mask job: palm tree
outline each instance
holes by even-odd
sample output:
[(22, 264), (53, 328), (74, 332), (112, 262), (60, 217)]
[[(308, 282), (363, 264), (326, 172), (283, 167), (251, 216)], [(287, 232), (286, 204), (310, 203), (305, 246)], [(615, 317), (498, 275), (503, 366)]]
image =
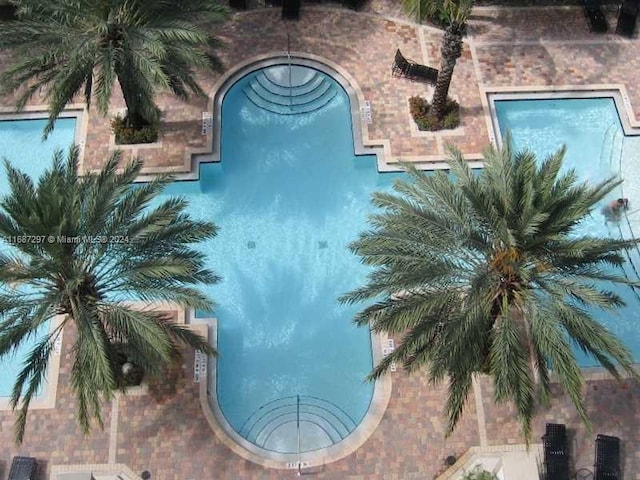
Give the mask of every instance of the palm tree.
[(440, 120), (444, 118), (446, 111), (446, 103), (454, 69), (458, 58), (462, 55), (463, 37), (466, 31), (466, 22), (472, 10), (473, 0), (404, 0), (404, 6), (406, 13), (420, 23), (433, 15), (439, 15), (446, 25), (441, 47), (441, 67), (438, 73), (430, 110), (431, 115)]
[(0, 23), (0, 48), (13, 50), (13, 64), (0, 75), (0, 84), (4, 93), (21, 90), (17, 106), (20, 110), (41, 87), (48, 88), (49, 118), (44, 134), (51, 133), (56, 117), (81, 92), (89, 106), (94, 95), (100, 113), (106, 114), (117, 78), (128, 110), (127, 118), (136, 126), (157, 121), (160, 113), (153, 99), (159, 90), (169, 90), (184, 100), (190, 92), (200, 95), (205, 95), (195, 78), (194, 69), (219, 68), (220, 62), (204, 47), (217, 45), (217, 41), (208, 33), (207, 22), (218, 21), (225, 17), (227, 9), (215, 0), (56, 0), (12, 0), (17, 6), (18, 21)]
[(622, 298), (609, 287), (616, 284), (631, 284), (621, 268), (626, 250), (636, 245), (636, 241), (589, 236), (578, 232), (576, 228), (619, 183), (611, 178), (596, 185), (578, 183), (575, 171), (561, 172), (564, 147), (538, 164), (533, 152), (513, 152), (509, 139), (503, 148), (485, 150), (486, 167), (478, 176), (470, 170), (459, 151), (451, 149), (450, 166), (454, 179), (439, 171), (431, 176), (408, 166), (409, 181), (396, 181), (393, 193), (375, 193), (373, 203), (383, 211), (370, 218), (371, 230), (362, 233), (350, 248), (367, 264), (375, 267), (366, 284), (342, 297), (344, 302), (376, 301), (356, 315), (356, 324), (403, 338), (398, 348), (375, 367), (369, 378), (376, 379), (385, 373), (393, 361), (400, 363), (411, 373), (425, 366), (431, 382), (450, 381), (447, 408), (449, 434), (453, 431), (464, 407), (475, 372), (490, 375), (495, 383), (495, 401), (514, 401), (526, 440), (531, 438), (531, 421), (538, 400), (546, 406), (550, 387), (549, 369), (553, 371), (585, 423), (589, 425), (581, 393), (583, 378), (571, 347), (572, 343), (593, 357), (618, 379), (622, 369), (637, 378), (628, 349), (592, 316), (596, 309), (612, 310), (624, 304)]
[[(43, 382), (52, 349), (64, 326), (72, 323), (78, 335), (72, 349), (71, 385), (78, 395), (78, 420), (85, 433), (94, 419), (101, 427), (100, 398), (109, 399), (122, 386), (122, 353), (126, 354), (127, 360), (152, 375), (158, 374), (163, 366), (177, 358), (183, 343), (209, 354), (216, 354), (204, 339), (184, 326), (174, 324), (165, 314), (151, 308), (133, 308), (130, 302), (137, 301), (146, 305), (166, 301), (188, 309), (211, 310), (211, 302), (195, 287), (219, 281), (204, 265), (205, 257), (190, 245), (216, 235), (214, 224), (193, 220), (185, 211), (186, 201), (178, 197), (151, 204), (170, 179), (160, 175), (147, 184), (132, 185), (142, 167), (140, 160), (130, 163), (117, 173), (120, 153), (113, 154), (100, 173), (78, 177), (78, 149), (73, 147), (65, 159), (62, 152), (55, 153), (52, 168), (45, 172), (37, 183), (5, 161), (11, 192), (0, 200), (0, 235), (9, 244), (0, 254), (0, 358), (14, 351), (29, 338), (37, 340), (18, 375), (11, 396), (11, 407), (20, 409), (15, 428), (16, 442), (22, 442), (30, 402)], [(64, 316), (60, 326), (43, 335), (41, 327), (55, 316)]]

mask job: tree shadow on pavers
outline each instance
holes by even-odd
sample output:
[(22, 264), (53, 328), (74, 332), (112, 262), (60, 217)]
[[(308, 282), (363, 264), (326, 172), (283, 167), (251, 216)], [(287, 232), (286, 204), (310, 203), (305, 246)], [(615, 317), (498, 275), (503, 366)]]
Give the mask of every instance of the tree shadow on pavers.
[[(34, 480), (47, 480), (49, 477), (49, 471), (48, 464), (49, 464), (48, 460), (43, 460), (39, 458), (36, 458), (37, 464), (36, 476)], [(0, 475), (0, 478), (4, 478), (4, 477)]]
[(184, 132), (191, 133), (200, 131), (202, 127), (202, 120), (199, 119), (195, 120), (178, 120), (174, 121), (164, 118), (160, 125), (161, 131), (160, 141), (162, 141), (164, 136), (170, 136), (182, 134)]
[(587, 383), (585, 394), (585, 406), (589, 417), (593, 425), (592, 434), (587, 433), (575, 409), (571, 409), (571, 416), (568, 420), (569, 425), (577, 426), (581, 434), (576, 440), (575, 444), (581, 447), (577, 453), (582, 453), (582, 464), (587, 459), (593, 462), (593, 454), (595, 447), (595, 439), (598, 434), (604, 434), (620, 438), (621, 444), (620, 458), (622, 471), (635, 472), (638, 468), (637, 461), (634, 456), (633, 446), (637, 445), (640, 438), (638, 427), (638, 420), (640, 416), (640, 387), (637, 382), (630, 380), (625, 380), (620, 383), (615, 380), (607, 380), (603, 381), (592, 381)]
[[(502, 68), (512, 75), (509, 80), (511, 86), (530, 86), (551, 85), (557, 83), (558, 68), (553, 57), (544, 45), (532, 45), (516, 45), (502, 46), (503, 58)], [(507, 69), (512, 68), (511, 73)]]
[(185, 445), (185, 451), (189, 451), (191, 447), (202, 446), (203, 432), (208, 435), (205, 440), (218, 443), (217, 438), (205, 418), (198, 399), (194, 398), (192, 404), (186, 405), (180, 401), (167, 402), (155, 409), (151, 414), (145, 412), (145, 417), (150, 416), (143, 426), (136, 428), (135, 433), (135, 438), (127, 441), (134, 442), (138, 439), (164, 439), (171, 438), (179, 441), (181, 445)]
[(183, 352), (182, 362), (169, 366), (159, 377), (153, 378), (148, 380), (148, 395), (155, 401), (160, 403), (165, 401), (174, 397), (180, 392), (190, 387), (185, 380), (189, 372), (183, 363), (187, 362), (191, 365), (190, 355), (192, 357), (193, 353), (188, 352)]
[(584, 53), (593, 60), (599, 68), (594, 71), (583, 71), (586, 83), (605, 83), (608, 76), (613, 68), (620, 67), (621, 59), (624, 60), (624, 53), (620, 44), (616, 43), (607, 44), (591, 45)]
[[(497, 34), (505, 40), (507, 40), (507, 38), (514, 39), (515, 33), (515, 29), (512, 22), (512, 16), (507, 9), (500, 9), (497, 15), (484, 15), (476, 13), (472, 13), (468, 20), (468, 33), (474, 37), (492, 33), (493, 32)], [(503, 34), (498, 34), (496, 29), (498, 28), (506, 30)]]
[(492, 16), (488, 15), (476, 14), (472, 14), (469, 18), (467, 24), (468, 25), (467, 32), (471, 37), (481, 36), (486, 34), (495, 28), (496, 18)]
[[(484, 110), (482, 105), (467, 106), (463, 103), (461, 103), (459, 108), (461, 123), (463, 127), (465, 118), (474, 118), (484, 115)], [(488, 143), (488, 138), (487, 141)]]

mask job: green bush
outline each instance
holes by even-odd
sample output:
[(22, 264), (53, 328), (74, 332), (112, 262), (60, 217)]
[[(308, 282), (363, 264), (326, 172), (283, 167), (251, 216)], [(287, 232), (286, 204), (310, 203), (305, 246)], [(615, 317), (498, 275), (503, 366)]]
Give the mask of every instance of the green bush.
[(496, 475), (483, 469), (481, 469), (480, 465), (476, 465), (472, 471), (466, 472), (462, 479), (463, 480), (497, 480), (498, 478)]
[(414, 121), (417, 125), (419, 130), (424, 131), (435, 131), (445, 129), (453, 129), (459, 126), (460, 122), (459, 104), (451, 99), (447, 99), (445, 106), (445, 113), (444, 118), (440, 120), (430, 113), (430, 106), (427, 100), (421, 97), (410, 97), (409, 102), (410, 112)]
[(159, 132), (158, 124), (137, 125), (129, 121), (127, 117), (115, 116), (111, 122), (111, 127), (114, 134), (116, 144), (129, 144), (152, 143), (157, 141)]
[[(443, 129), (453, 129), (458, 127), (460, 123), (459, 105), (458, 107), (457, 103), (449, 112), (445, 114), (443, 121)], [(451, 101), (454, 103), (456, 102)]]
[(118, 343), (116, 347), (117, 352), (115, 357), (116, 367), (117, 365), (115, 372), (116, 382), (119, 388), (123, 388), (135, 386), (139, 386), (143, 381), (145, 373), (144, 369), (137, 365), (130, 357), (127, 352), (131, 351), (126, 344)]

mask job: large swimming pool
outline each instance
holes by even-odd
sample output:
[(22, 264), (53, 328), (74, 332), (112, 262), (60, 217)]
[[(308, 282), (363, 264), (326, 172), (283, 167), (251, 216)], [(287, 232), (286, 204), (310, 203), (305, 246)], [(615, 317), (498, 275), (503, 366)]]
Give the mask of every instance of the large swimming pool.
[(293, 66), (290, 74), (288, 67), (278, 66), (252, 72), (236, 82), (226, 94), (222, 106), (221, 163), (201, 165), (199, 181), (173, 184), (166, 193), (187, 195), (193, 215), (212, 220), (220, 227), (218, 237), (201, 246), (210, 257), (210, 265), (224, 280), (207, 291), (219, 305), (213, 314), (218, 320), (217, 401), (227, 422), (240, 435), (261, 448), (282, 453), (296, 453), (298, 448), (298, 417), (300, 421), (300, 452), (309, 451), (335, 444), (356, 428), (368, 410), (374, 386), (364, 380), (373, 367), (370, 331), (353, 326), (352, 319), (358, 307), (340, 305), (336, 298), (363, 283), (367, 270), (346, 247), (366, 226), (367, 214), (373, 211), (369, 200), (373, 191), (389, 188), (394, 174), (377, 174), (375, 156), (355, 156), (348, 94), (331, 77), (311, 68)]
[[(625, 136), (613, 97), (598, 98), (572, 98), (509, 100), (498, 100), (494, 102), (497, 121), (502, 137), (510, 130), (516, 149), (529, 148), (541, 157), (557, 150), (564, 142), (567, 146), (564, 169), (575, 169), (580, 179), (596, 183), (612, 176), (619, 176), (623, 181), (622, 186), (603, 204), (620, 197), (629, 197), (630, 206), (626, 217), (619, 225), (605, 223), (602, 215), (598, 210), (578, 227), (580, 233), (627, 238), (640, 235), (640, 136)], [(640, 360), (640, 292), (626, 286), (620, 286), (615, 288), (627, 304), (616, 313), (597, 311), (595, 317), (623, 340), (633, 353), (636, 361)], [(630, 251), (625, 270), (630, 279), (639, 280), (640, 264), (640, 251)], [(595, 364), (594, 360), (577, 351), (578, 358), (582, 366), (591, 366)]]
[[(66, 149), (73, 143), (76, 125), (76, 118), (62, 118), (57, 121), (55, 128), (46, 141), (40, 141), (46, 120), (34, 119), (4, 120), (0, 118), (0, 159), (8, 159), (13, 165), (35, 178), (39, 177), (42, 172), (51, 165), (53, 153), (57, 149)], [(15, 354), (0, 359), (0, 397), (6, 397), (10, 396), (15, 379), (26, 354), (39, 339), (35, 337), (26, 340)], [(0, 172), (0, 196), (7, 194), (9, 189), (6, 173), (3, 166)], [(6, 249), (7, 245), (0, 241), (0, 249)]]

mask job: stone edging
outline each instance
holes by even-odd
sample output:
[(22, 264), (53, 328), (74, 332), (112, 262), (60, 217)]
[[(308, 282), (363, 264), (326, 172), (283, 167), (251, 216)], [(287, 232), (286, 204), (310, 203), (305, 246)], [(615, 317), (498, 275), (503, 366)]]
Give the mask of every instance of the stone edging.
[(510, 452), (523, 452), (532, 451), (539, 454), (542, 450), (542, 444), (533, 444), (528, 447), (524, 444), (516, 444), (512, 445), (500, 445), (481, 447), (476, 446), (469, 449), (458, 459), (454, 465), (450, 467), (434, 479), (437, 480), (448, 480), (454, 478), (458, 475), (463, 473), (466, 469), (474, 467), (473, 461), (478, 457), (490, 455), (498, 455)]
[[(200, 382), (200, 403), (208, 423), (218, 438), (230, 449), (243, 458), (264, 467), (280, 469), (298, 469), (298, 461), (302, 469), (316, 467), (339, 460), (353, 453), (364, 444), (377, 428), (389, 403), (392, 388), (390, 375), (386, 375), (375, 382), (374, 390), (369, 408), (364, 418), (353, 432), (340, 442), (329, 447), (305, 453), (300, 457), (296, 454), (285, 454), (273, 452), (257, 447), (238, 435), (225, 418), (218, 404), (216, 390), (216, 374), (215, 361), (210, 360), (207, 375)], [(217, 348), (217, 319), (200, 319), (208, 324), (200, 323), (192, 324), (194, 330), (210, 339), (209, 343)], [(382, 348), (387, 342), (381, 336), (371, 333), (373, 363), (377, 364), (382, 358)], [(209, 326), (211, 330), (211, 337), (208, 336)], [(211, 391), (207, 386), (211, 384)]]
[[(46, 379), (43, 388), (43, 395), (34, 397), (29, 406), (30, 410), (52, 409), (56, 407), (57, 390), (62, 352), (61, 351), (63, 336), (63, 329), (61, 329), (54, 350), (51, 354), (49, 360), (46, 373)], [(9, 411), (14, 409), (10, 405), (10, 397), (0, 397), (0, 411)], [(54, 317), (50, 320), (50, 332), (59, 327), (63, 321), (63, 316), (59, 315)], [(22, 408), (20, 403), (15, 410)]]
[(50, 480), (58, 480), (58, 476), (61, 474), (74, 473), (84, 473), (97, 475), (96, 480), (99, 480), (99, 475), (111, 474), (112, 475), (117, 475), (124, 480), (142, 480), (142, 478), (130, 469), (127, 465), (114, 463), (115, 464), (92, 464), (54, 465), (51, 467)]

